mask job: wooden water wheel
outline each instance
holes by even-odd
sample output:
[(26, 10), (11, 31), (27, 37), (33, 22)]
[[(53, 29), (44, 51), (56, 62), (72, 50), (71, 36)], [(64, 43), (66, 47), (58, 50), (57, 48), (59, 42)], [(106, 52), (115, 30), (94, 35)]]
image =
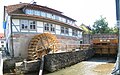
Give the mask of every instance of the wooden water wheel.
[(44, 34), (39, 34), (34, 36), (31, 40), (28, 47), (28, 59), (34, 60), (35, 59), (41, 58), (42, 56), (43, 55), (44, 55), (50, 52), (50, 51), (54, 52), (58, 50), (58, 48), (59, 44), (58, 46), (58, 41), (56, 37), (56, 36), (53, 35), (49, 33), (42, 33)]

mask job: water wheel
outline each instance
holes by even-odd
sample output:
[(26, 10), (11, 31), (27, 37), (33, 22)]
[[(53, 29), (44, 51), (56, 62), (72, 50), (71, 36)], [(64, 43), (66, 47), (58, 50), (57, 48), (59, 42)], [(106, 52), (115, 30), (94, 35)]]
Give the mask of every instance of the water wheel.
[(44, 34), (39, 34), (34, 36), (31, 40), (28, 47), (28, 59), (34, 60), (35, 59), (41, 58), (42, 56), (43, 55), (44, 55), (50, 52), (50, 51), (54, 52), (58, 50), (58, 41), (56, 37), (56, 36), (53, 35), (49, 33), (42, 33)]

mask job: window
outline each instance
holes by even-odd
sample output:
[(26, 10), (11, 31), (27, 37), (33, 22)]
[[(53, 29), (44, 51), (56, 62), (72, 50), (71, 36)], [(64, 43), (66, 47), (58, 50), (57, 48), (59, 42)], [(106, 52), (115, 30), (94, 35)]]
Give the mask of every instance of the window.
[(65, 28), (65, 34), (69, 34), (69, 32), (68, 28)]
[(36, 28), (36, 21), (26, 20), (20, 20), (20, 25), (22, 30), (35, 30)]
[(64, 27), (61, 27), (61, 33), (65, 34), (64, 33)]
[(55, 25), (54, 24), (50, 24), (51, 31), (54, 32), (55, 32)]
[(66, 23), (68, 23), (68, 20), (66, 18)]
[(45, 23), (44, 26), (44, 30), (46, 31), (55, 32), (55, 25), (50, 23)]
[(61, 33), (64, 34), (69, 34), (69, 32), (68, 28), (62, 26), (61, 29)]
[(20, 24), (21, 22), (21, 29), (27, 30), (28, 28), (28, 20), (21, 20)]
[(25, 11), (26, 14), (36, 15), (40, 16), (40, 11), (37, 10), (27, 9)]
[(57, 20), (65, 23), (72, 24), (72, 21), (70, 20), (68, 20), (65, 18), (54, 14), (45, 12), (43, 11), (30, 9), (26, 9), (25, 12), (27, 14), (35, 15), (44, 17), (51, 18), (55, 20)]
[(66, 20), (65, 17), (64, 19), (63, 17), (62, 20), (65, 24)]
[(40, 11), (34, 10), (34, 15), (36, 15), (40, 16)]
[(70, 20), (67, 21), (69, 22), (67, 23), (72, 24), (72, 21)]
[(55, 19), (55, 15), (52, 14), (52, 19)]
[(45, 29), (47, 31), (49, 31), (49, 24), (47, 23), (46, 22), (44, 30)]
[(33, 10), (29, 9), (26, 9), (25, 13), (28, 14), (34, 15), (32, 14), (34, 14)]
[(72, 30), (72, 35), (74, 36), (78, 36), (78, 31), (76, 30)]
[(29, 21), (30, 30), (35, 30), (36, 28), (36, 22), (34, 21)]
[(4, 41), (1, 41), (1, 43), (4, 43)]
[(55, 15), (55, 20), (59, 20), (59, 16)]
[(62, 17), (59, 17), (59, 21), (63, 22), (62, 21)]
[(3, 47), (4, 47), (4, 45), (0, 45)]
[(48, 13), (47, 14), (47, 18), (52, 18), (52, 14)]
[(46, 17), (46, 13), (41, 11), (41, 16)]

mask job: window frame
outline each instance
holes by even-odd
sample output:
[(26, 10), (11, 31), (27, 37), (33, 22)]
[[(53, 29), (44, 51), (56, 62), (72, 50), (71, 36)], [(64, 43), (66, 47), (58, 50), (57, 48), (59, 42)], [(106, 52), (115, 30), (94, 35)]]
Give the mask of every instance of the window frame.
[[(29, 24), (28, 20), (22, 19), (20, 21), (20, 29), (23, 30), (28, 30), (29, 28)], [(25, 27), (26, 25), (27, 27), (28, 28)], [(26, 21), (26, 22), (25, 23), (25, 21)], [(24, 25), (23, 26), (23, 24), (24, 24)]]
[(69, 36), (69, 28), (66, 27), (65, 30), (65, 34), (68, 34)]
[(61, 26), (61, 34), (65, 34), (65, 27)]
[(61, 26), (61, 34), (65, 34), (69, 35), (69, 28), (67, 27)]
[[(36, 30), (37, 29), (36, 26), (37, 26), (36, 21), (33, 20), (29, 20), (29, 30)], [(33, 21), (34, 24), (30, 24), (30, 22), (32, 22)], [(33, 29), (31, 29), (31, 27), (32, 25)], [(35, 27), (34, 28), (34, 26), (35, 26)]]
[(72, 36), (78, 36), (78, 31), (74, 29), (72, 29)]
[[(37, 30), (37, 24), (35, 20), (26, 20), (26, 19), (22, 19), (20, 20), (20, 30), (29, 30), (29, 31), (32, 31), (32, 30)], [(31, 27), (30, 27), (31, 25), (30, 25), (30, 22), (34, 21), (35, 22), (35, 24), (33, 24), (32, 26), (34, 25), (35, 26), (35, 29), (31, 29)], [(22, 27), (22, 24), (24, 24), (25, 23), (24, 28)], [(25, 28), (25, 26), (27, 26), (27, 28)], [(23, 23), (22, 22), (23, 21)], [(26, 22), (25, 22), (26, 21)]]
[(50, 13), (46, 13), (47, 17), (48, 18), (52, 18), (52, 14)]
[(49, 23), (44, 23), (44, 31), (55, 32), (55, 24)]
[(46, 12), (42, 11), (41, 10), (41, 15), (42, 17), (46, 17)]

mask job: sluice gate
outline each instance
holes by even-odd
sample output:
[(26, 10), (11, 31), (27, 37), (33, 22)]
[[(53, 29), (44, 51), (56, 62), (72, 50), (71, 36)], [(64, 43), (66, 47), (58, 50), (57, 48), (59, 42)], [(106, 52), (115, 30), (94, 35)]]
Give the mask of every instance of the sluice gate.
[(117, 54), (118, 44), (118, 37), (115, 35), (99, 35), (95, 37), (93, 36), (94, 37), (91, 42), (92, 42), (93, 49), (96, 51), (95, 54), (102, 55), (109, 55), (107, 56), (112, 55), (116, 55)]

